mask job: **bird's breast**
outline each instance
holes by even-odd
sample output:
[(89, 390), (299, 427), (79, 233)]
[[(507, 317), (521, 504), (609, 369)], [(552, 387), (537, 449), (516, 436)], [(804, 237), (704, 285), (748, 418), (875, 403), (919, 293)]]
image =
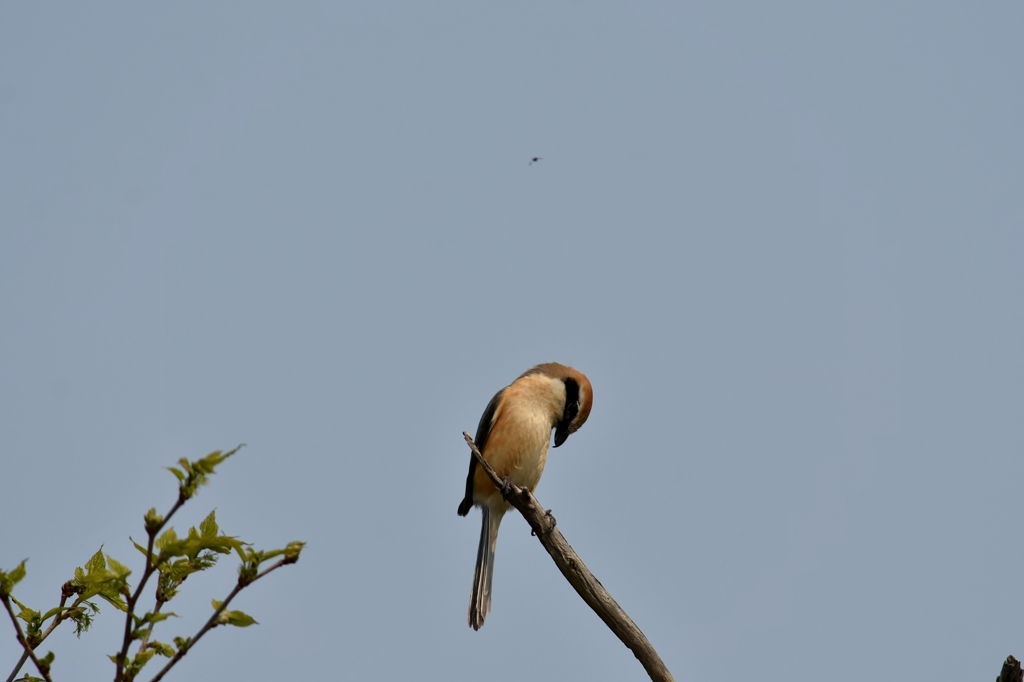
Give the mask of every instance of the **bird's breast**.
[[(541, 402), (525, 400), (507, 400), (497, 412), (483, 452), (484, 457), (499, 476), (510, 479), (514, 484), (533, 490), (539, 482), (545, 465), (553, 425), (551, 407)], [(474, 499), (481, 502), (499, 494), (482, 469), (477, 469), (474, 482)]]

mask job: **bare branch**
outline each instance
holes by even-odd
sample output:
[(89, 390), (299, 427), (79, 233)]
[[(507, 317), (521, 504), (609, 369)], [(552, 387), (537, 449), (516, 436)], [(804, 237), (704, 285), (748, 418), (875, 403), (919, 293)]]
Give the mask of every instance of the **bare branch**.
[(13, 670), (8, 677), (6, 682), (13, 682), (15, 678), (20, 671), (24, 664), (29, 658), (29, 654), (27, 649), (24, 649), (21, 657)]
[(634, 654), (654, 682), (674, 682), (672, 675), (646, 637), (587, 567), (555, 526), (555, 520), (541, 505), (528, 489), (516, 486), (509, 481), (498, 476), (483, 457), (470, 435), (464, 431), (465, 439), (478, 463), (502, 494), (505, 500), (518, 509), (564, 576), (577, 592), (614, 633)]
[(1012, 656), (1009, 656), (1004, 663), (999, 676), (996, 682), (1022, 682), (1024, 679), (1024, 672), (1019, 661)]
[(47, 682), (52, 682), (48, 667), (44, 667), (36, 656), (32, 647), (24, 634), (10, 605), (9, 598), (5, 595), (0, 597), (15, 627), (18, 639), (25, 651), (31, 659), (39, 672)]

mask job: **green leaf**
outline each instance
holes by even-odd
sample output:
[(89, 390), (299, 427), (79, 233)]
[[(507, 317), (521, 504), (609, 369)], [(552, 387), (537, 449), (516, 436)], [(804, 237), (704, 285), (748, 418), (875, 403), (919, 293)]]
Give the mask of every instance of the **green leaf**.
[(189, 529), (188, 535), (184, 538), (179, 539), (172, 529), (168, 529), (157, 541), (160, 552), (158, 563), (162, 563), (173, 557), (188, 557), (192, 570), (202, 570), (214, 564), (216, 557), (201, 557), (202, 552), (214, 552), (218, 554), (226, 554), (233, 550), (237, 550), (246, 543), (238, 539), (224, 535), (210, 535), (210, 529), (215, 527), (215, 520), (212, 525), (204, 522), (205, 527), (202, 534), (193, 527)]
[(13, 600), (21, 607), (21, 611), (17, 615), (17, 617), (30, 624), (32, 621), (40, 619), (40, 613), (32, 609), (26, 607), (19, 602)]
[(192, 640), (192, 637), (186, 637), (184, 638), (176, 636), (173, 640), (178, 651), (183, 652), (187, 652)]
[(141, 622), (148, 623), (155, 623), (163, 621), (171, 617), (179, 617), (174, 612), (161, 612), (155, 614), (151, 613), (147, 613), (142, 617)]
[(13, 570), (8, 574), (8, 580), (10, 580), (12, 587), (22, 580), (26, 574), (26, 570), (25, 565), (28, 559), (25, 559)]
[(175, 655), (175, 649), (171, 646), (165, 643), (157, 641), (150, 641), (147, 646), (163, 656), (169, 658), (173, 658)]
[[(119, 610), (126, 611), (126, 606), (120, 595), (129, 588), (125, 579), (130, 572), (125, 566), (112, 559), (112, 571), (105, 568), (98, 568), (102, 559), (101, 555), (98, 561), (94, 556), (88, 564), (93, 570), (84, 576), (76, 577), (76, 581), (82, 589), (80, 600), (86, 600), (98, 595)], [(76, 576), (81, 575), (76, 570)]]
[(238, 627), (247, 627), (253, 624), (258, 624), (256, 620), (243, 612), (235, 610), (236, 611), (222, 611), (218, 618), (218, 624), (223, 625), (230, 625)]
[[(146, 548), (141, 545), (130, 538), (132, 542), (136, 549), (142, 553), (144, 557), (150, 557), (150, 555)], [(153, 559), (151, 556), (150, 560), (152, 561)]]
[[(239, 627), (246, 627), (253, 624), (258, 624), (255, 619), (241, 611), (225, 611), (220, 612), (218, 619), (218, 624), (222, 625), (227, 624)], [(223, 601), (211, 600), (214, 610), (220, 609), (223, 605)]]
[(200, 525), (199, 529), (202, 537), (205, 538), (212, 537), (216, 537), (219, 529), (215, 517), (215, 511), (213, 509)]
[(246, 627), (253, 624), (258, 624), (254, 618), (243, 612), (235, 610), (227, 612), (229, 624), (238, 627)]
[[(62, 610), (59, 606), (50, 609), (43, 615), (41, 620), (45, 621), (56, 615), (60, 614)], [(71, 607), (65, 607), (63, 610), (66, 610)]]
[(136, 653), (131, 664), (132, 671), (136, 674), (142, 669), (157, 652), (156, 650), (149, 648)]
[[(116, 608), (122, 611), (126, 611), (126, 605), (120, 595), (128, 589), (126, 578), (132, 572), (127, 567), (110, 557), (105, 558), (101, 548), (86, 564), (86, 573), (76, 567), (74, 581), (81, 590), (78, 602), (89, 599), (95, 596), (100, 596)], [(110, 569), (106, 568), (108, 559), (110, 563)]]
[(215, 451), (203, 458), (194, 462), (196, 469), (208, 474), (214, 473), (214, 468), (238, 452), (245, 444), (241, 444), (228, 452)]
[(110, 571), (119, 579), (123, 580), (131, 574), (131, 570), (127, 567), (108, 555), (106, 556)]
[(91, 573), (98, 570), (102, 570), (106, 568), (104, 557), (101, 547), (86, 564), (85, 567), (87, 572)]
[(155, 542), (155, 547), (160, 550), (163, 555), (164, 550), (165, 550), (174, 546), (179, 541), (173, 526), (162, 533)]
[(100, 592), (99, 596), (120, 611), (125, 612), (127, 611), (127, 606), (123, 599), (116, 593), (106, 592)]
[(239, 450), (243, 446), (240, 445), (233, 450), (227, 452), (215, 451), (198, 460), (192, 461), (182, 458), (179, 462), (184, 474), (179, 477), (179, 494), (184, 500), (192, 497), (200, 487), (208, 482), (208, 476), (215, 472), (216, 467)]
[(26, 574), (25, 565), (28, 559), (24, 559), (15, 569), (9, 572), (0, 571), (0, 594), (5, 596), (10, 595), (11, 591), (18, 582), (23, 579)]
[(188, 559), (176, 559), (172, 562), (165, 562), (160, 565), (160, 569), (161, 577), (167, 580), (164, 589), (174, 589), (175, 586), (197, 570), (199, 570), (193, 567)]

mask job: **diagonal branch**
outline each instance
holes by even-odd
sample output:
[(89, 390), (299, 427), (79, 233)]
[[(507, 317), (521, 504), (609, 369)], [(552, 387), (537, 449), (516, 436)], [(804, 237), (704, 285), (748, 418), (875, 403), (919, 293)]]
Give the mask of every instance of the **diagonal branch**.
[(498, 476), (483, 457), (470, 435), (464, 431), (464, 437), (476, 460), (507, 501), (519, 510), (569, 583), (621, 641), (632, 651), (654, 682), (674, 682), (672, 675), (646, 637), (587, 567), (555, 526), (554, 518), (541, 505), (528, 489), (516, 486), (509, 481)]
[(285, 557), (245, 582), (240, 578), (237, 584), (200, 630), (188, 642), (187, 646), (181, 648), (149, 682), (159, 682), (164, 676), (177, 662), (181, 660), (206, 632), (220, 624), (220, 617), (234, 598), (240, 591), (281, 566), (294, 563), (298, 558)]
[(29, 650), (22, 648), (24, 649), (21, 657), (15, 667), (7, 678), (7, 682), (14, 682), (14, 681), (24, 664), (29, 658)]
[[(36, 647), (44, 641), (63, 620), (67, 619), (69, 611), (64, 609), (67, 600), (74, 592), (71, 581), (67, 581), (62, 587), (62, 594), (59, 606), (59, 611), (45, 632), (43, 632)], [(29, 650), (25, 649), (19, 661), (8, 678), (6, 682), (13, 682), (13, 681), (29, 656)]]
[(39, 672), (47, 682), (52, 682), (49, 672), (49, 668), (41, 663), (35, 654), (33, 649), (23, 632), (11, 607), (7, 595), (0, 598), (3, 603), (15, 627), (18, 639), (33, 662)]

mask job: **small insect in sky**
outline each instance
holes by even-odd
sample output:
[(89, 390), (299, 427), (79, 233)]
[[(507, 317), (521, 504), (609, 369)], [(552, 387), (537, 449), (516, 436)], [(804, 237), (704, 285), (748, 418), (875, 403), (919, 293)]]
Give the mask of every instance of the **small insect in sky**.
[(530, 161), (528, 165), (532, 165), (537, 162), (538, 162), (544, 158), (542, 157), (533, 157)]

